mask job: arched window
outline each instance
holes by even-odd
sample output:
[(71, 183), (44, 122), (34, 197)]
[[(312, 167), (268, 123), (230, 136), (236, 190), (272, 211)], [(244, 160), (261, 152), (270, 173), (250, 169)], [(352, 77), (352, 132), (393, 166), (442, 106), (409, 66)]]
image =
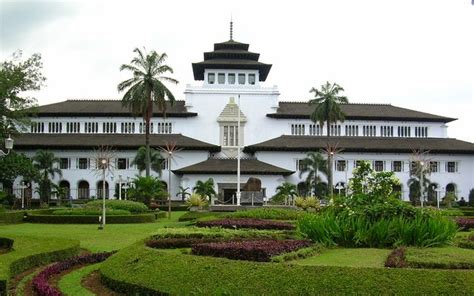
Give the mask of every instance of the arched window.
[(88, 182), (83, 180), (84, 181), (80, 181), (78, 185), (78, 198), (81, 199), (88, 199), (89, 197), (90, 192), (89, 189), (89, 184)]
[(60, 192), (59, 197), (62, 199), (69, 199), (70, 197), (70, 183), (66, 180), (61, 180), (59, 184)]
[[(104, 182), (101, 181), (97, 182), (97, 198), (103, 198), (103, 183)], [(105, 198), (108, 199), (109, 197), (109, 185), (107, 181), (105, 183)]]
[(453, 183), (449, 183), (446, 187), (446, 193), (451, 192), (451, 193), (455, 193), (456, 191), (456, 185)]

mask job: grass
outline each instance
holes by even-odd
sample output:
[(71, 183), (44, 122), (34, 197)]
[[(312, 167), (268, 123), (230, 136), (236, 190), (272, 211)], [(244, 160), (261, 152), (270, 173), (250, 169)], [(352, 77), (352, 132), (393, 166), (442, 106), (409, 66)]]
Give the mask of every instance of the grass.
[[(161, 251), (147, 248), (140, 242), (118, 252), (101, 265), (100, 272), (111, 286), (121, 289), (127, 294), (141, 294), (151, 291), (174, 295), (280, 295), (396, 295), (474, 295), (474, 271), (454, 270), (385, 269), (379, 268), (327, 266), (303, 266), (292, 264), (250, 262), (246, 261), (237, 261), (220, 258), (195, 256)], [(134, 284), (135, 290), (129, 288)]]
[(96, 264), (90, 265), (80, 268), (69, 273), (62, 277), (58, 282), (58, 286), (61, 292), (66, 295), (74, 295), (91, 296), (96, 295), (90, 291), (82, 286), (81, 282), (83, 277), (88, 275), (99, 268), (102, 263), (98, 263)]
[(376, 267), (383, 268), (385, 261), (391, 250), (387, 249), (361, 248), (349, 248), (345, 249), (339, 248), (334, 249), (326, 249), (321, 254), (300, 260), (294, 261), (294, 264), (309, 266), (335, 266), (358, 267)]
[[(415, 248), (408, 248), (406, 254), (406, 259), (410, 267), (421, 268), (465, 268), (474, 269), (474, 250), (454, 247), (445, 247), (443, 248), (427, 248), (423, 249)], [(474, 275), (471, 281), (474, 281)]]
[(98, 230), (98, 225), (78, 224), (32, 224), (28, 223), (9, 225), (0, 225), (0, 237), (9, 235), (24, 236), (35, 236), (45, 238), (67, 238), (80, 240), (80, 247), (95, 252), (116, 250), (132, 244), (138, 240), (145, 238), (149, 236), (161, 228), (170, 227), (181, 227), (186, 224), (182, 222), (177, 222), (179, 217), (186, 212), (172, 212), (172, 219), (163, 218), (154, 223), (132, 224), (110, 224), (106, 225), (104, 230)]

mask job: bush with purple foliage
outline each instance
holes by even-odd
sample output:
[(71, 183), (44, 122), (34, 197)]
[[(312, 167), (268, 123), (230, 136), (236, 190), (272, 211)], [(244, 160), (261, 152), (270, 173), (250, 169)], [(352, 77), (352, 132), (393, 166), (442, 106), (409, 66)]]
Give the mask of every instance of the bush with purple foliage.
[(145, 242), (146, 246), (153, 248), (160, 249), (165, 249), (186, 248), (190, 248), (193, 244), (205, 243), (216, 242), (220, 240), (216, 238), (163, 238), (161, 239), (151, 239)]
[(99, 253), (81, 256), (74, 257), (70, 259), (53, 264), (49, 266), (43, 270), (37, 275), (33, 279), (32, 283), (34, 291), (40, 296), (58, 296), (63, 295), (59, 290), (49, 284), (49, 279), (54, 275), (59, 274), (78, 265), (91, 264), (101, 262), (108, 258), (114, 252), (108, 252), (106, 253)]
[(256, 241), (236, 241), (213, 243), (209, 243), (197, 244), (192, 246), (192, 254), (206, 256), (222, 257), (239, 260), (246, 260), (264, 262), (269, 262), (272, 256), (276, 256), (285, 253), (292, 252), (305, 247), (309, 247), (312, 243), (307, 240), (258, 240)]
[(237, 229), (248, 228), (264, 230), (291, 230), (295, 229), (295, 226), (289, 223), (283, 222), (259, 219), (252, 219), (248, 218), (238, 219), (233, 219), (227, 218), (223, 219), (208, 221), (200, 221), (196, 223), (196, 226), (201, 227), (218, 227), (232, 229)]
[(403, 268), (408, 266), (407, 261), (406, 263), (406, 258), (405, 254), (406, 250), (405, 248), (397, 248), (391, 252), (387, 258), (385, 263), (385, 267), (396, 268)]
[(462, 228), (462, 230), (468, 230), (472, 228), (474, 228), (474, 219), (470, 218), (462, 217), (464, 218), (456, 218), (456, 222), (458, 226)]

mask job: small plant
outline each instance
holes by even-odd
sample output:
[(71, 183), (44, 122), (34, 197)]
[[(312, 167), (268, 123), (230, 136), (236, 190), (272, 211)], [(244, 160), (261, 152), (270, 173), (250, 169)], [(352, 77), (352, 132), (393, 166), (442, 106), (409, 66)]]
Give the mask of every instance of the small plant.
[(407, 262), (406, 261), (406, 257), (405, 252), (406, 254), (406, 249), (404, 248), (397, 248), (390, 253), (385, 263), (385, 267), (396, 268), (404, 268), (408, 266)]
[(453, 203), (457, 200), (457, 199), (456, 195), (452, 192), (447, 192), (447, 194), (442, 199), (443, 203), (447, 208), (451, 208)]
[(194, 193), (187, 199), (186, 200), (185, 204), (189, 207), (187, 208), (196, 207), (200, 209), (206, 206), (207, 204), (207, 202), (200, 194)]
[(295, 204), (296, 206), (305, 210), (311, 209), (318, 210), (319, 210), (320, 206), (320, 200), (315, 197), (298, 197), (296, 198), (295, 199)]
[(164, 200), (168, 195), (165, 189), (163, 182), (159, 179), (151, 176), (145, 177), (138, 176), (133, 182), (135, 187), (129, 189), (128, 194), (130, 198), (136, 201), (142, 202), (149, 206), (151, 200), (157, 199), (160, 200)]

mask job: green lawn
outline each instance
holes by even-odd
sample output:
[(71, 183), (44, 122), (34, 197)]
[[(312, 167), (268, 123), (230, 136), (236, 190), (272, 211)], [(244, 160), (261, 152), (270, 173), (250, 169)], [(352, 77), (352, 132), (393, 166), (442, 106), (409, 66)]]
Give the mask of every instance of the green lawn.
[(59, 280), (58, 285), (59, 288), (63, 294), (70, 295), (93, 296), (94, 294), (85, 288), (81, 284), (82, 278), (96, 270), (100, 267), (101, 263), (96, 263), (98, 264), (89, 265), (73, 271), (73, 272), (67, 274)]
[(324, 250), (321, 254), (303, 259), (299, 260), (293, 261), (294, 264), (309, 266), (337, 266), (360, 267), (384, 267), (385, 261), (391, 250), (386, 249), (364, 248), (354, 248), (342, 249), (336, 248), (338, 249), (330, 249)]
[(426, 248), (422, 249), (418, 248), (408, 248), (406, 254), (406, 259), (410, 267), (423, 268), (455, 268), (474, 269), (474, 250), (455, 247), (445, 247), (443, 248)]
[(82, 224), (35, 224), (29, 223), (6, 225), (0, 225), (0, 237), (9, 235), (24, 236), (35, 236), (43, 238), (68, 238), (80, 241), (80, 246), (93, 252), (108, 251), (117, 250), (130, 245), (139, 240), (149, 236), (161, 228), (168, 227), (183, 227), (187, 222), (178, 222), (178, 218), (186, 212), (172, 212), (172, 219), (164, 218), (159, 219), (156, 223), (130, 224), (107, 224), (104, 230), (98, 230), (98, 225)]

